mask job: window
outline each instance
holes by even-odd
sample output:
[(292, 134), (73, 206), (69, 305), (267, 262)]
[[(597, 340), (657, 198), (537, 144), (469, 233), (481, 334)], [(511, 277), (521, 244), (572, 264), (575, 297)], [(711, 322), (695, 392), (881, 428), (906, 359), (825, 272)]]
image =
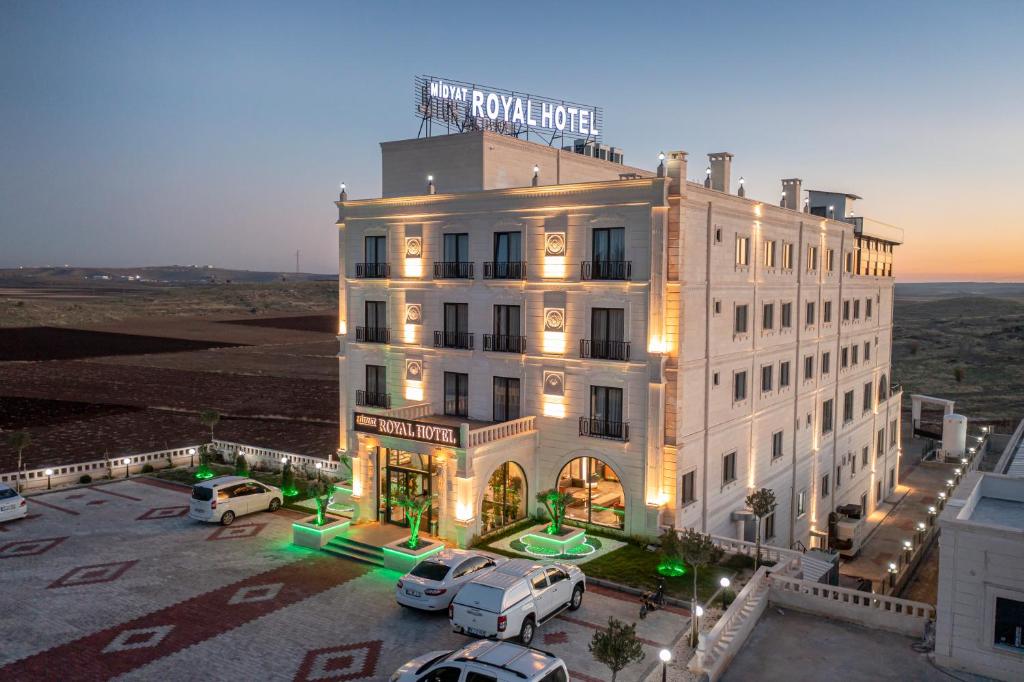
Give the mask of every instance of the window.
[(792, 327), (792, 303), (786, 302), (788, 303), (782, 303), (780, 309), (780, 327), (784, 329)]
[(879, 504), (883, 501), (883, 484), (880, 476), (876, 482), (876, 505)]
[(859, 360), (859, 347), (855, 344), (851, 346), (852, 365), (858, 364)]
[(746, 371), (734, 372), (734, 402), (739, 402), (745, 400), (747, 395), (747, 375)]
[(845, 272), (849, 273), (853, 273), (853, 253), (851, 252), (845, 254), (845, 261), (844, 266)]
[(618, 360), (628, 360), (628, 345), (624, 340), (624, 309), (593, 308), (591, 314), (591, 326), (590, 357)]
[(365, 369), (366, 371), (365, 382), (366, 402), (371, 405), (385, 407), (386, 405), (378, 405), (377, 402), (385, 402), (384, 397), (387, 393), (386, 370), (386, 366), (374, 365), (367, 365)]
[(856, 472), (856, 458), (851, 455), (850, 457), (851, 469), (851, 479), (855, 478)]
[(485, 334), (484, 343), (484, 350), (507, 352), (523, 352), (523, 339), (520, 326), (521, 322), (520, 305), (495, 305), (493, 317), (493, 333), (489, 340)]
[(460, 680), (462, 669), (457, 667), (445, 666), (432, 671), (424, 676), (417, 679), (417, 682), (457, 682)]
[(385, 301), (365, 301), (364, 308), (365, 318), (366, 336), (363, 340), (371, 341), (386, 342), (387, 340), (383, 338), (375, 338), (381, 335), (376, 332), (388, 329), (388, 324)]
[(790, 386), (790, 361), (785, 361), (780, 363), (779, 368), (779, 385), (780, 389)]
[(860, 299), (854, 299), (853, 302), (853, 320), (860, 320)]
[(871, 410), (872, 404), (873, 386), (872, 382), (864, 383), (863, 396), (862, 411), (867, 412)]
[(621, 438), (623, 434), (623, 392), (621, 388), (598, 386), (591, 386), (591, 435)]
[(765, 517), (763, 522), (764, 528), (764, 540), (766, 541), (775, 538), (775, 513), (773, 512)]
[(869, 447), (867, 446), (862, 447), (861, 460), (862, 467), (867, 467), (869, 463)]
[(804, 380), (809, 380), (813, 379), (814, 373), (814, 360), (813, 356), (806, 356), (804, 360)]
[(815, 302), (809, 300), (806, 304), (805, 325), (815, 325)]
[(763, 307), (762, 326), (764, 330), (772, 330), (774, 327), (774, 303), (765, 303)]
[(898, 421), (894, 420), (890, 422), (889, 432), (890, 436), (890, 447), (895, 446), (897, 441), (897, 422)]
[(780, 458), (783, 454), (783, 431), (780, 430), (772, 434), (772, 459)]
[(854, 414), (854, 391), (851, 390), (844, 393), (843, 419), (845, 423), (853, 420)]
[(714, 233), (714, 240), (717, 244), (722, 242), (722, 229), (720, 228), (715, 228)]
[(834, 272), (834, 250), (830, 248), (825, 251), (826, 268), (828, 272)]
[(776, 241), (765, 240), (764, 244), (763, 263), (766, 268), (776, 268)]
[(736, 266), (749, 266), (750, 248), (750, 242), (749, 237), (743, 236), (736, 236)]
[(830, 487), (829, 474), (824, 474), (821, 480), (821, 497), (824, 498), (829, 496), (830, 492)]
[(387, 263), (386, 236), (366, 236), (364, 240), (364, 253), (365, 263), (374, 265)]
[(870, 341), (864, 341), (864, 358), (865, 362), (870, 361), (871, 357), (871, 348)]
[(807, 271), (813, 271), (817, 269), (818, 247), (809, 245), (807, 252)]
[(713, 307), (714, 315), (716, 316), (721, 314), (722, 306), (721, 300), (717, 299), (713, 303)]
[(790, 243), (784, 242), (782, 248), (782, 266), (784, 269), (791, 270), (793, 269), (793, 261), (792, 244)]
[(993, 634), (994, 639), (993, 643), (1000, 648), (1012, 650), (1024, 654), (1024, 602), (997, 596), (995, 610), (995, 620)]
[(822, 434), (827, 434), (832, 432), (833, 428), (833, 399), (827, 399), (822, 404)]
[(715, 371), (712, 376), (712, 382), (714, 386), (718, 386), (720, 383), (720, 373), (717, 371)]
[(444, 261), (447, 263), (465, 263), (469, 261), (468, 248), (469, 235), (466, 233), (450, 233), (443, 236), (443, 247)]
[(846, 369), (849, 365), (849, 348), (844, 346), (841, 350), (841, 369)]
[(444, 328), (440, 339), (435, 339), (435, 345), (448, 348), (471, 348), (471, 336), (468, 332), (468, 304), (462, 303), (444, 303)]
[(796, 510), (796, 514), (797, 518), (802, 517), (806, 512), (806, 497), (807, 493), (806, 489), (802, 489), (804, 490), (799, 491), (797, 498)]
[(830, 372), (830, 351), (826, 351), (822, 353), (821, 362), (821, 372), (824, 376)]
[(743, 334), (747, 333), (748, 327), (748, 307), (745, 303), (741, 305), (736, 305), (735, 310), (734, 333), (739, 334)]
[(722, 472), (722, 487), (736, 480), (736, 451), (724, 455), (723, 459)]
[(823, 323), (831, 323), (832, 319), (832, 301), (828, 300), (823, 302)]
[(628, 279), (625, 255), (625, 228), (619, 227), (617, 228), (595, 228), (592, 233), (593, 261), (592, 278), (597, 279)]
[(445, 372), (444, 377), (445, 402), (444, 407), (446, 415), (467, 417), (468, 413), (468, 382), (469, 374)]
[(683, 506), (692, 503), (696, 501), (695, 492), (695, 471), (691, 471), (681, 477), (681, 494), (680, 499)]
[(865, 316), (867, 319), (871, 319), (873, 314), (873, 302), (871, 298), (865, 298)]
[(493, 421), (500, 422), (513, 420), (520, 418), (520, 380), (516, 378), (499, 377), (495, 376), (493, 382)]
[(889, 468), (888, 481), (888, 487), (890, 491), (895, 490), (895, 471), (894, 467)]
[(496, 232), (494, 236), (494, 242), (493, 265), (489, 268), (485, 266), (485, 277), (490, 269), (490, 278), (501, 279), (519, 279), (524, 277), (520, 232)]
[(773, 387), (773, 365), (767, 365), (762, 367), (761, 384), (761, 388), (762, 392), (770, 392)]
[(850, 301), (845, 299), (842, 303), (842, 313), (843, 321), (850, 321)]
[(883, 428), (877, 432), (876, 444), (877, 448), (876, 455), (879, 456), (884, 455), (885, 449), (885, 429)]

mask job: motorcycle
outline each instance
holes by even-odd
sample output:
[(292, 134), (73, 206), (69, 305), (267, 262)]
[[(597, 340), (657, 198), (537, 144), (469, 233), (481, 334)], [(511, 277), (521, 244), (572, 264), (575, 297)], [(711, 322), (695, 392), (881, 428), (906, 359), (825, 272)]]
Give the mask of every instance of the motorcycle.
[(664, 578), (659, 576), (657, 579), (657, 590), (646, 592), (641, 597), (641, 603), (639, 615), (640, 619), (645, 619), (648, 613), (666, 607), (665, 588), (665, 583)]

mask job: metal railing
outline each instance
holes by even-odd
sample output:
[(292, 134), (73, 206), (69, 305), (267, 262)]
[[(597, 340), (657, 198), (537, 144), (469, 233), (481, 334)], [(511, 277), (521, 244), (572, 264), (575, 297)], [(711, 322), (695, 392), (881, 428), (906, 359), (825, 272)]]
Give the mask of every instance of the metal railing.
[(390, 263), (355, 263), (355, 278), (390, 278)]
[(616, 440), (625, 442), (629, 442), (629, 423), (602, 419), (598, 419), (587, 417), (580, 417), (579, 422), (579, 435), (612, 440)]
[(382, 327), (368, 327), (356, 326), (356, 342), (381, 343), (390, 343), (390, 328)]
[(527, 270), (525, 261), (502, 261), (497, 262), (483, 262), (483, 275), (484, 279), (497, 279), (518, 280), (525, 279)]
[(467, 332), (455, 332), (434, 330), (434, 348), (448, 348), (467, 349), (472, 350), (474, 347), (474, 334)]
[(580, 339), (580, 358), (603, 359), (625, 361), (630, 360), (630, 342), (626, 341), (613, 341), (601, 339)]
[(495, 352), (525, 353), (526, 348), (526, 337), (522, 336), (495, 334), (483, 334), (483, 350)]
[(377, 407), (387, 409), (391, 409), (391, 396), (387, 393), (370, 392), (363, 390), (356, 390), (356, 404), (360, 406)]
[(474, 266), (473, 262), (454, 261), (456, 262), (434, 261), (434, 278), (439, 279), (473, 279), (474, 275)]
[(631, 261), (583, 261), (581, 264), (581, 280), (631, 280)]

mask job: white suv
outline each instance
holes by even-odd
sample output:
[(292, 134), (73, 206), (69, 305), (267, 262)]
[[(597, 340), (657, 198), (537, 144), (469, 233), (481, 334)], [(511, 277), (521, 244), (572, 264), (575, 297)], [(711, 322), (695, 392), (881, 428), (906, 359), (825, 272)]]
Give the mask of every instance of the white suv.
[(409, 661), (391, 676), (390, 682), (568, 682), (568, 673), (563, 661), (552, 654), (506, 642), (478, 641), (455, 651), (435, 651)]
[(192, 488), (192, 497), (189, 509), (189, 517), (198, 520), (229, 525), (239, 516), (260, 511), (276, 511), (281, 505), (283, 497), (281, 492), (278, 488), (241, 476), (222, 476), (195, 484)]
[(526, 646), (532, 641), (537, 627), (567, 608), (575, 610), (580, 607), (586, 586), (584, 573), (575, 565), (556, 563), (544, 565), (525, 559), (514, 559), (464, 585), (455, 597), (449, 608), (449, 618), (454, 630), (461, 633), (502, 640), (517, 637)]

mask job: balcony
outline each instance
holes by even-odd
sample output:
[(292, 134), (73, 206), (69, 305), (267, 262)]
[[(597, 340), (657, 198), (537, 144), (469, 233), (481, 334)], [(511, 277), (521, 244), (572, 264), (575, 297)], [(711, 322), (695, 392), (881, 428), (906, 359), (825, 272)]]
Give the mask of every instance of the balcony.
[(474, 266), (473, 262), (461, 262), (463, 261), (450, 262), (434, 261), (434, 279), (473, 279), (474, 275)]
[(465, 349), (472, 350), (474, 347), (474, 334), (465, 332), (438, 331), (434, 330), (434, 348), (446, 348)]
[(629, 441), (629, 423), (584, 417), (580, 417), (579, 424), (579, 435), (625, 442)]
[(483, 267), (483, 275), (484, 279), (500, 280), (521, 280), (526, 278), (526, 262), (522, 261), (508, 261), (504, 262), (484, 262)]
[(581, 280), (612, 280), (627, 281), (631, 279), (631, 261), (583, 261), (581, 264)]
[(621, 361), (628, 361), (630, 358), (630, 342), (626, 341), (613, 341), (601, 339), (580, 339), (580, 357), (587, 359), (603, 359)]
[(361, 279), (384, 279), (390, 277), (390, 263), (355, 263), (355, 277)]
[(389, 393), (382, 393), (370, 392), (363, 390), (356, 390), (356, 404), (359, 406), (374, 407), (386, 409), (391, 409), (391, 398)]
[(356, 326), (356, 341), (370, 343), (390, 343), (390, 328), (380, 327), (364, 327)]
[(526, 336), (521, 336), (494, 334), (483, 334), (483, 350), (493, 352), (525, 353), (526, 349)]

